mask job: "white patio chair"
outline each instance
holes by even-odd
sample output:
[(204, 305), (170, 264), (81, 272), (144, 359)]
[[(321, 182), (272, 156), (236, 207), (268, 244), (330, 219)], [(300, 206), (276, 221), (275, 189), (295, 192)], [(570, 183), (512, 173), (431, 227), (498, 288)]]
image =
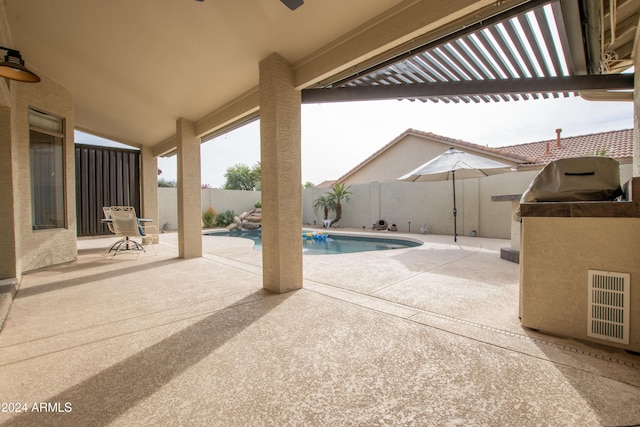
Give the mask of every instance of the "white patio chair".
[[(108, 228), (114, 235), (116, 232), (113, 225), (109, 206), (104, 206), (102, 209)], [(109, 247), (105, 248), (104, 255), (109, 256), (115, 254), (118, 249), (126, 240), (125, 238), (121, 238), (121, 239), (114, 243)]]
[[(157, 227), (154, 225), (145, 225), (141, 224), (144, 234), (142, 238), (142, 242), (143, 246), (150, 246), (159, 241), (159, 233)], [(155, 248), (152, 246), (153, 252), (155, 253)]]
[[(111, 207), (103, 207), (103, 212), (105, 219), (109, 220), (111, 219), (110, 208)], [(115, 234), (115, 231), (111, 222), (107, 222), (108, 229), (113, 233)]]
[[(154, 226), (147, 226), (148, 231), (153, 234), (155, 230), (155, 236), (147, 234), (144, 228), (140, 224), (136, 215), (135, 210), (132, 206), (110, 206), (110, 213), (114, 230), (116, 235), (123, 239), (118, 244), (113, 246), (111, 252), (114, 256), (120, 253), (131, 253), (136, 255), (136, 260), (141, 252), (146, 252), (146, 248), (153, 243), (154, 237), (157, 238), (157, 228)], [(155, 248), (151, 247), (156, 255)]]

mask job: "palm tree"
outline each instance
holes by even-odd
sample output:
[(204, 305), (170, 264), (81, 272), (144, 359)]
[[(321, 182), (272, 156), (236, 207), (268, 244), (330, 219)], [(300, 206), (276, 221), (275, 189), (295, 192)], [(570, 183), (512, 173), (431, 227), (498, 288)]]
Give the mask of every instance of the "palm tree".
[(345, 184), (336, 184), (331, 187), (332, 192), (330, 195), (335, 201), (335, 207), (336, 217), (331, 224), (337, 223), (341, 218), (342, 212), (342, 208), (341, 201), (343, 200), (348, 201), (351, 194), (353, 194), (349, 190), (350, 186), (345, 188)]
[(318, 211), (322, 209), (324, 212), (324, 220), (328, 220), (329, 210), (335, 210), (336, 204), (335, 206), (335, 201), (331, 194), (325, 193), (326, 194), (319, 197), (313, 201), (312, 206), (316, 215), (318, 214)]

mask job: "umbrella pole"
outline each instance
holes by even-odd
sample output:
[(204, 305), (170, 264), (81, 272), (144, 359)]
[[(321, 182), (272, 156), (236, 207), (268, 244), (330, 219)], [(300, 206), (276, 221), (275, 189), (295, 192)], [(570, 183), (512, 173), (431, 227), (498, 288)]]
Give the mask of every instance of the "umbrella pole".
[(452, 171), (453, 192), (453, 206), (454, 226), (454, 242), (457, 242), (457, 211), (456, 206), (455, 175), (455, 171)]

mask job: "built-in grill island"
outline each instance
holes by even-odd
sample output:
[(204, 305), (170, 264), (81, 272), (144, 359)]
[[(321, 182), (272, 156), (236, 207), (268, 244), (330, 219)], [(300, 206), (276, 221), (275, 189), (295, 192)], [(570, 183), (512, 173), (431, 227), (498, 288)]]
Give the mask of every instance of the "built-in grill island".
[(520, 268), (520, 304), (519, 311), (522, 325), (540, 331), (640, 352), (640, 178), (633, 178), (622, 186), (623, 195), (612, 201), (521, 201), (519, 212), (521, 223)]

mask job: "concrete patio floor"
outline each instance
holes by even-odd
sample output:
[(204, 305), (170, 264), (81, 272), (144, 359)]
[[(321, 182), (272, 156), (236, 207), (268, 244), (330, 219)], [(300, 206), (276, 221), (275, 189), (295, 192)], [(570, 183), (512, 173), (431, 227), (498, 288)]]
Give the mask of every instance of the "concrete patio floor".
[(620, 350), (550, 336), (521, 328), (518, 319), (518, 265), (499, 259), (499, 248), (509, 244), (503, 240), (461, 237), (455, 245), (451, 236), (410, 235), (426, 242), (417, 248), (338, 255), (304, 256), (304, 289), (279, 296), (262, 290), (261, 253), (252, 249), (251, 240), (203, 236), (204, 258), (185, 260), (177, 258), (177, 234), (163, 234), (156, 255), (143, 254), (135, 261), (122, 255), (110, 260), (100, 254), (113, 238), (80, 240), (78, 261), (25, 275), (0, 335), (0, 425), (23, 426), (162, 426), (408, 425), (461, 426), (568, 426), (631, 425), (640, 423), (640, 357)]

